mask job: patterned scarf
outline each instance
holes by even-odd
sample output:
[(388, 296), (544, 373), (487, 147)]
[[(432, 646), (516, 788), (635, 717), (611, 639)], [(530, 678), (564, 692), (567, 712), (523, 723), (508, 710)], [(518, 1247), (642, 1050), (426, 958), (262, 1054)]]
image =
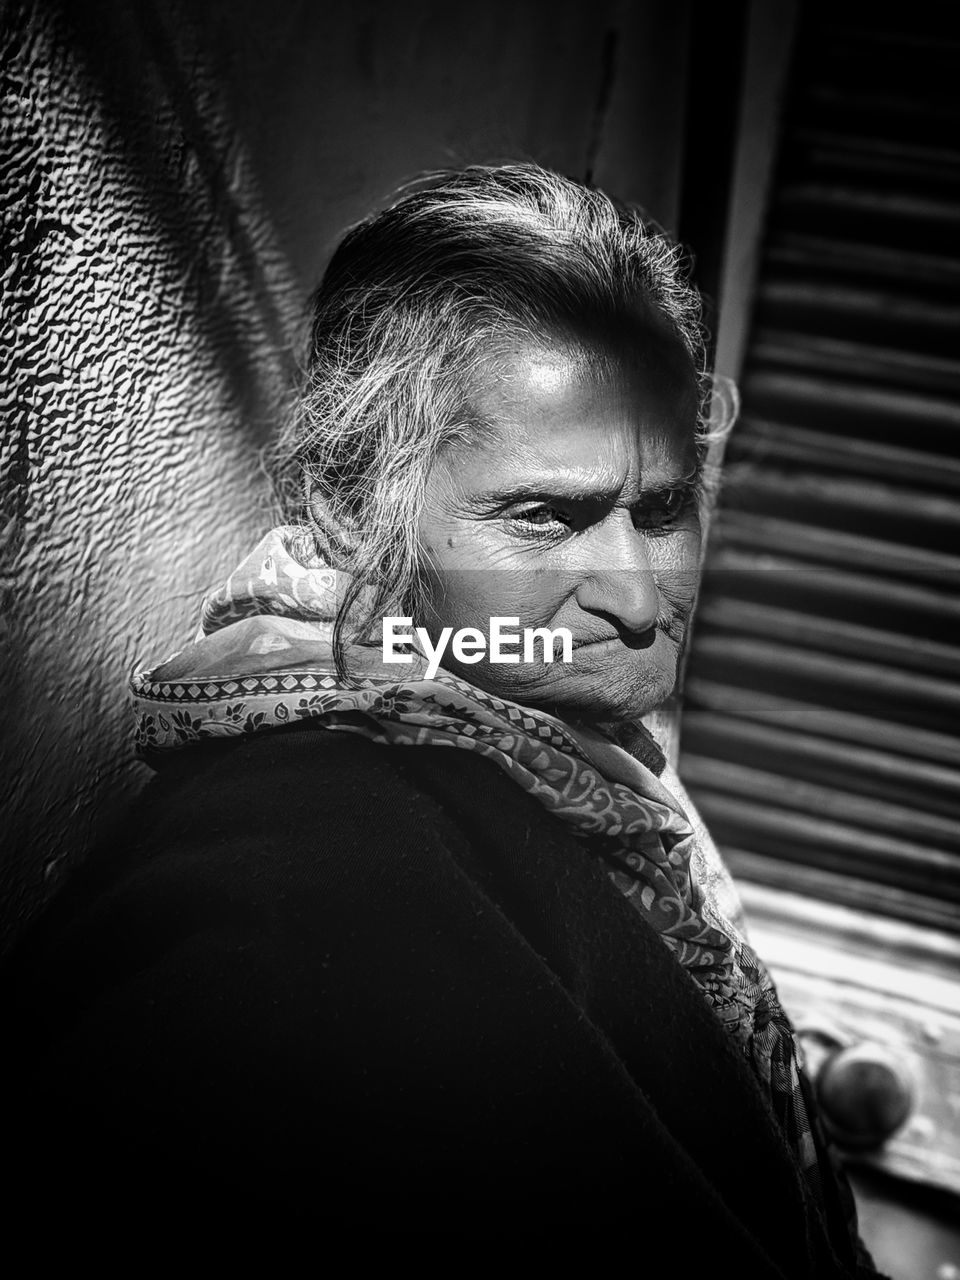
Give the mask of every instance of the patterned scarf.
[(202, 739), (242, 735), (315, 718), (326, 727), (395, 746), (444, 745), (476, 752), (490, 760), (597, 852), (616, 886), (687, 971), (754, 1070), (813, 1192), (821, 1198), (817, 1153), (801, 1085), (793, 1035), (766, 970), (743, 937), (736, 894), (716, 850), (671, 769), (661, 779), (642, 762), (597, 733), (491, 695), (441, 669), (431, 681), (423, 677), (427, 661), (419, 654), (398, 681), (396, 669), (382, 665), (379, 648), (355, 646), (348, 656), (359, 687), (345, 689), (337, 678), (332, 657), (332, 623), (338, 595), (338, 574), (317, 560), (291, 554), (300, 531), (282, 526), (268, 534), (223, 585), (205, 599), (195, 642), (153, 670), (138, 673), (132, 680), (139, 752), (146, 757)]

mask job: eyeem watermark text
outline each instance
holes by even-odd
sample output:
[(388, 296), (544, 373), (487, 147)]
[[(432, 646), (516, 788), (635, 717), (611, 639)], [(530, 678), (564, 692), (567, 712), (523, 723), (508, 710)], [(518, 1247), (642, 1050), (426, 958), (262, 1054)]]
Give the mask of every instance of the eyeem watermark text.
[(543, 663), (554, 662), (558, 647), (560, 651), (559, 661), (572, 662), (572, 636), (569, 629), (539, 627), (519, 629), (519, 617), (490, 617), (489, 639), (480, 629), (467, 627), (454, 632), (452, 627), (443, 627), (434, 646), (426, 629), (422, 627), (412, 628), (412, 617), (384, 617), (382, 625), (382, 656), (385, 663), (413, 663), (413, 653), (398, 651), (398, 647), (413, 645), (415, 637), (428, 661), (425, 677), (430, 680), (435, 676), (449, 644), (453, 657), (462, 664), (478, 664), (486, 655), (489, 662), (497, 664), (519, 664), (537, 662), (536, 647), (539, 642)]

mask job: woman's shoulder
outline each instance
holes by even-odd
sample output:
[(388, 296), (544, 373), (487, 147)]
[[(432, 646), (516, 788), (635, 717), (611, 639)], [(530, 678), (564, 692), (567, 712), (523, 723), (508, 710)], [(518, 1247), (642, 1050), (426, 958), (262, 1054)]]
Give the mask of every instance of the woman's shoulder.
[(167, 859), (182, 872), (223, 861), (235, 870), (247, 860), (295, 875), (298, 870), (313, 875), (363, 846), (367, 863), (378, 844), (395, 848), (407, 841), (427, 854), (434, 831), (455, 824), (456, 794), (482, 785), (496, 788), (499, 781), (489, 763), (468, 752), (443, 752), (457, 758), (445, 772), (452, 781), (449, 803), (431, 794), (424, 757), (433, 757), (439, 749), (387, 746), (350, 731), (326, 729), (309, 722), (303, 725), (194, 744), (158, 762), (156, 775), (125, 812), (81, 876), (81, 880), (115, 879), (124, 872), (157, 870)]
[[(163, 930), (200, 929), (223, 914), (268, 913), (277, 921), (298, 896), (310, 895), (314, 912), (332, 911), (338, 894), (361, 895), (414, 861), (420, 872), (448, 856), (461, 837), (456, 816), (424, 786), (422, 761), (412, 770), (402, 760), (413, 752), (379, 744), (357, 734), (305, 725), (190, 746), (163, 759), (153, 779), (119, 818), (26, 935), (14, 957), (47, 952), (82, 932), (111, 938), (113, 954)], [(487, 763), (458, 751), (452, 793), (485, 784), (497, 788)]]
[[(253, 1153), (303, 1169), (303, 1134), (346, 1166), (374, 1149), (378, 1160), (404, 1161), (413, 1140), (438, 1167), (455, 1158), (465, 1127), (480, 1146), (493, 1141), (481, 1122), (496, 1096), (522, 1096), (544, 1073), (544, 1056), (517, 1053), (528, 1033), (557, 1040), (547, 1057), (596, 1056), (619, 1078), (564, 987), (536, 944), (553, 932), (540, 919), (555, 908), (558, 886), (526, 852), (551, 850), (548, 816), (491, 763), (463, 750), (379, 746), (350, 733), (263, 733), (225, 748), (185, 753), (153, 781), (112, 841), (32, 932), (7, 972), (6, 1007), (25, 1057), (15, 1070), (17, 1092), (43, 1098), (56, 1150), (84, 1149), (95, 1139), (142, 1171), (156, 1152), (175, 1163), (182, 1148), (199, 1169), (207, 1160), (218, 1178), (231, 1178), (231, 1160), (249, 1171)], [(511, 1136), (510, 1125), (497, 1127), (492, 1160)], [(477, 1106), (450, 1092), (451, 1079)]]
[[(382, 745), (354, 733), (303, 726), (187, 748), (170, 759), (28, 934), (5, 968), (13, 987), (32, 992), (50, 1026), (62, 1030), (61, 1010), (86, 1007), (120, 985), (166, 983), (175, 969), (198, 985), (215, 973), (217, 984), (246, 980), (256, 960), (291, 973), (322, 967), (326, 953), (352, 954), (357, 939), (375, 938), (380, 955), (411, 951), (410, 938), (427, 939), (438, 956), (465, 921), (477, 930), (498, 933), (506, 913), (554, 878), (539, 860), (569, 861), (571, 841), (541, 806), (491, 763), (471, 751)], [(339, 972), (348, 988), (357, 958)]]

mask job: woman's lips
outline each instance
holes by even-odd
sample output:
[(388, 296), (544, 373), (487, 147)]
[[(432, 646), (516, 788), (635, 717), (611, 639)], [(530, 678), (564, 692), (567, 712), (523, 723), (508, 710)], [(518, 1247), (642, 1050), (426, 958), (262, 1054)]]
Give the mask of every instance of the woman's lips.
[(608, 647), (621, 647), (633, 650), (649, 648), (656, 641), (657, 631), (656, 625), (641, 633), (633, 633), (615, 634), (593, 640), (574, 641), (573, 650), (586, 649), (600, 649)]

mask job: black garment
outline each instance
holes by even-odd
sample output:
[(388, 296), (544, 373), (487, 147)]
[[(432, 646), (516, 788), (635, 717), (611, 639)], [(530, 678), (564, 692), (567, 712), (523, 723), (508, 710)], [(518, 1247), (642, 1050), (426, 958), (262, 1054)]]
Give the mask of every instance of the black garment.
[(547, 1224), (554, 1244), (578, 1233), (601, 1241), (629, 1231), (646, 1258), (672, 1261), (659, 1275), (734, 1274), (753, 1277), (856, 1276), (838, 1204), (818, 1214), (749, 1069), (691, 981), (608, 878), (602, 860), (489, 762), (460, 749), (386, 747), (307, 725), (183, 751), (151, 785), (113, 843), (60, 898), (15, 957), (6, 981), (28, 1097), (20, 1162), (48, 1163), (89, 1186), (91, 1160), (116, 1195), (133, 1186), (155, 1198), (190, 1185), (240, 1201), (319, 1207), (327, 1233), (375, 1221), (414, 1230), (511, 1231)]

